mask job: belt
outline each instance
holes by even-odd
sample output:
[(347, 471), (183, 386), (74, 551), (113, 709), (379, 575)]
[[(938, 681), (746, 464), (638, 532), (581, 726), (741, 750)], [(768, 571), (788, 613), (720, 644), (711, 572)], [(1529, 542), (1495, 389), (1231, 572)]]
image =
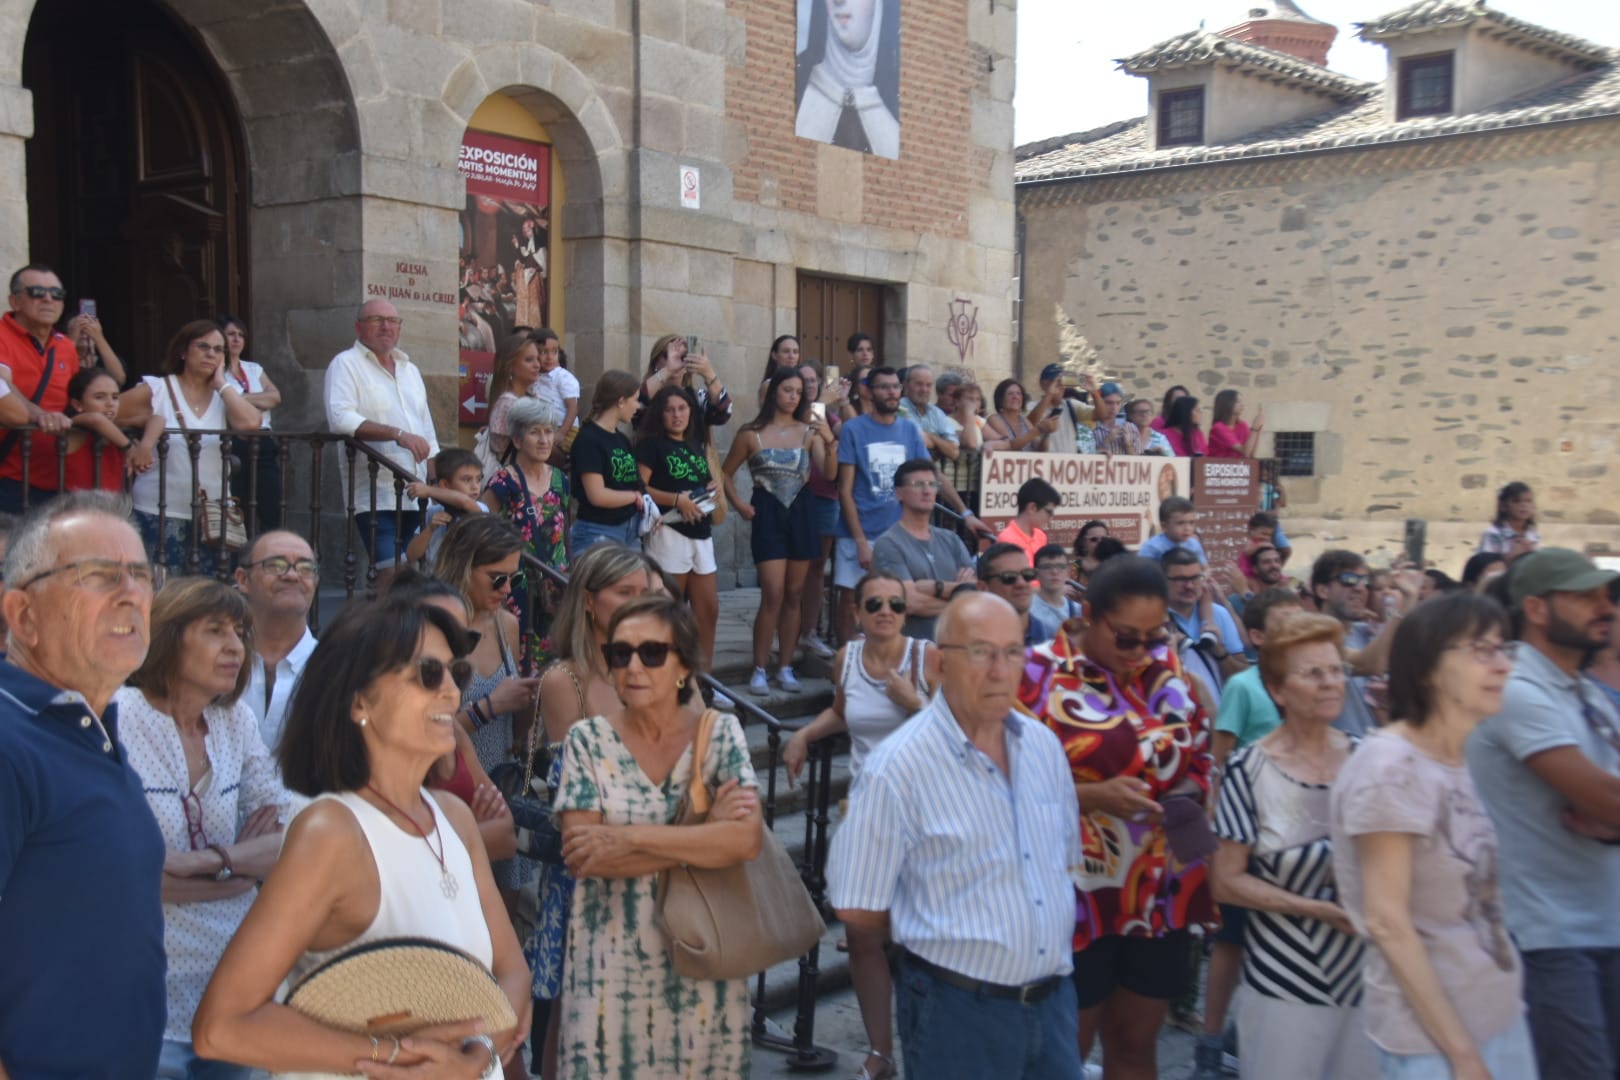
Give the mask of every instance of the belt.
[(899, 952), (905, 964), (912, 966), (949, 985), (971, 992), (994, 998), (1015, 1000), (1022, 1005), (1035, 1004), (1047, 997), (1065, 981), (1066, 976), (1054, 976), (1021, 985), (1006, 985), (975, 979), (929, 962), (907, 949), (901, 948)]

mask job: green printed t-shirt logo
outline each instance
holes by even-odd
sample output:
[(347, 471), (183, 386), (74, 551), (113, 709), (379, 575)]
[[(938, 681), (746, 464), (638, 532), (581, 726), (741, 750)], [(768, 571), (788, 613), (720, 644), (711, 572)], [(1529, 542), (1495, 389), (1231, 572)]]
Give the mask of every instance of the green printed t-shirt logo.
[(679, 481), (705, 481), (709, 480), (707, 462), (683, 447), (666, 455), (666, 468), (672, 480)]
[(611, 451), (609, 466), (611, 473), (611, 481), (616, 484), (636, 484), (639, 480), (639, 475), (635, 460), (631, 452), (617, 447)]

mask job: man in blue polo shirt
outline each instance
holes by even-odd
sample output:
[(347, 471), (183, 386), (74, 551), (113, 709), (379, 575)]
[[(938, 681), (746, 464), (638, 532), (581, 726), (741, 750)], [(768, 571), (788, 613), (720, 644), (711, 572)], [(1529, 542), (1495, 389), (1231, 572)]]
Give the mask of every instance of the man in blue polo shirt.
[(14, 533), (4, 566), (7, 589), (1, 602), (8, 627), (8, 661), (0, 664), (0, 958), (0, 1077), (150, 1080), (156, 1070), (165, 1022), (165, 964), (161, 886), (165, 847), (139, 782), (117, 742), (114, 693), (146, 657), (154, 577), (124, 498), (101, 492), (80, 492), (58, 498), (28, 516)]

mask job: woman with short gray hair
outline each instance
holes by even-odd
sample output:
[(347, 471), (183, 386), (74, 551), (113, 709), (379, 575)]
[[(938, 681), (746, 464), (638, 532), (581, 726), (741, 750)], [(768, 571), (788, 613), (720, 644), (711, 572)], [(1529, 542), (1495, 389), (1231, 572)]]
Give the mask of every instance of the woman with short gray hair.
[[(550, 402), (524, 397), (512, 403), (505, 416), (512, 453), (509, 462), (490, 479), (483, 498), (492, 513), (509, 519), (523, 537), (525, 554), (564, 574), (567, 570), (568, 481), (561, 470), (548, 463), (563, 417)], [(542, 575), (538, 571), (526, 575), (526, 587), (513, 590), (512, 597), (522, 634), (522, 655), (526, 674), (537, 673), (548, 658), (547, 636), (550, 620), (545, 599), (547, 592)]]

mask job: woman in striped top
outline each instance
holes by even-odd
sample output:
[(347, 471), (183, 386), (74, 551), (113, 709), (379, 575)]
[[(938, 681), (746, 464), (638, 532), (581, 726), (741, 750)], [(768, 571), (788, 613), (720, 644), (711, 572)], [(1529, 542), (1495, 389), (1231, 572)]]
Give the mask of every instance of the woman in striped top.
[(1262, 680), (1284, 719), (1281, 727), (1232, 756), (1220, 787), (1215, 829), (1222, 843), (1211, 865), (1212, 888), (1218, 901), (1251, 909), (1244, 945), (1244, 981), (1250, 991), (1239, 1012), (1238, 1030), (1242, 1077), (1282, 1076), (1353, 1080), (1377, 1075), (1377, 1062), (1362, 1021), (1361, 970), (1364, 947), (1339, 904), (1333, 875), (1329, 817), (1329, 789), (1359, 740), (1331, 728), (1342, 710), (1346, 688), (1339, 621), (1321, 614), (1290, 613), (1266, 634), (1259, 661)]

